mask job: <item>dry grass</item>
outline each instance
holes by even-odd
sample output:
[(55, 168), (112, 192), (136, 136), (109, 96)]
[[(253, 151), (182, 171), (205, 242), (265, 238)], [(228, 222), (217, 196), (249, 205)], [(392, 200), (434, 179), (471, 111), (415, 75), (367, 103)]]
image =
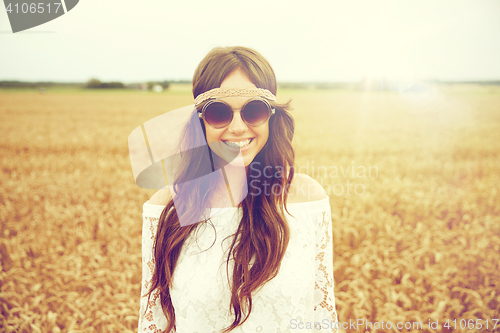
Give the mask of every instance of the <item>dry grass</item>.
[[(423, 332), (431, 332), (427, 325), (429, 319), (442, 321), (446, 319), (490, 319), (500, 318), (500, 179), (500, 90), (492, 88), (462, 87), (441, 92), (453, 107), (426, 113), (400, 100), (395, 94), (342, 91), (283, 91), (278, 95), (282, 100), (293, 96), (297, 126), (296, 149), (298, 166), (322, 183), (329, 193), (331, 201), (335, 243), (336, 300), (340, 321), (363, 319), (373, 322), (424, 322)], [(137, 126), (155, 116), (190, 103), (189, 95), (182, 91), (159, 94), (122, 92), (49, 92), (45, 94), (1, 91), (0, 96), (0, 147), (1, 151), (0, 228), (0, 330), (8, 332), (117, 332), (136, 331), (141, 273), (141, 206), (155, 191), (139, 189), (133, 182), (127, 147), (128, 134)], [(359, 193), (364, 189), (363, 195), (353, 194), (355, 184)], [(366, 167), (365, 178), (357, 173)], [(351, 195), (347, 194), (347, 180)], [(333, 172), (338, 167), (338, 178)]]

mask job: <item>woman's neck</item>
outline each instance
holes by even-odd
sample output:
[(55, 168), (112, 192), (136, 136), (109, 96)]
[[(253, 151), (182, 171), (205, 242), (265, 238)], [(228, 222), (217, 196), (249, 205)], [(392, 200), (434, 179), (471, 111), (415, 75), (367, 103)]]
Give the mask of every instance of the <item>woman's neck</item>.
[(243, 161), (234, 161), (229, 164), (223, 164), (218, 161), (219, 165), (224, 165), (223, 167), (219, 167), (223, 175), (222, 181), (217, 185), (217, 189), (212, 197), (213, 207), (237, 207), (241, 201), (243, 201), (248, 192), (247, 177), (247, 171), (248, 167), (244, 167)]

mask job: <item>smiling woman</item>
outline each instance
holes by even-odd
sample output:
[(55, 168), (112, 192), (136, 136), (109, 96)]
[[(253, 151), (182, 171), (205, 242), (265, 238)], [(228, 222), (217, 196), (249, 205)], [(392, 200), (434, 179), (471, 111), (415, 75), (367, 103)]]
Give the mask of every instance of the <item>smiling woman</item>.
[[(255, 126), (249, 126), (242, 116), (242, 110), (247, 111), (249, 98), (244, 96), (231, 96), (219, 98), (232, 108), (233, 116), (229, 119), (230, 123), (221, 128), (215, 128), (204, 119), (205, 124), (206, 136), (208, 144), (217, 157), (222, 157), (227, 163), (231, 162), (233, 154), (226, 154), (224, 146), (215, 144), (215, 143), (222, 142), (232, 150), (241, 150), (244, 160), (244, 165), (248, 166), (255, 157), (262, 149), (267, 142), (269, 137), (269, 113), (265, 110), (267, 119)], [(220, 86), (222, 88), (230, 88), (234, 89), (245, 88), (257, 88), (240, 68), (237, 68), (224, 79)], [(247, 112), (254, 113), (258, 112), (257, 106)], [(216, 110), (211, 113), (217, 113), (220, 118), (222, 112)], [(261, 104), (268, 105), (263, 102)], [(260, 100), (253, 100), (257, 102)]]
[[(186, 142), (196, 140), (190, 126), (201, 126), (209, 154), (184, 154), (185, 164), (172, 187), (158, 191), (143, 207), (143, 278), (139, 332), (291, 332), (294, 322), (314, 322), (316, 326), (303, 332), (336, 332), (337, 317), (335, 307), (333, 272), (331, 216), (328, 196), (319, 184), (308, 176), (294, 173), (294, 152), (291, 144), (294, 131), (294, 120), (288, 111), (289, 105), (276, 103), (276, 78), (270, 65), (259, 53), (244, 47), (215, 48), (200, 63), (193, 78), (194, 114), (184, 133)], [(222, 170), (226, 183), (203, 182), (203, 177), (196, 177), (207, 163), (214, 172)], [(200, 219), (201, 207), (210, 209), (210, 218)], [(232, 198), (242, 198), (236, 202), (219, 201), (227, 193)], [(197, 184), (186, 190), (183, 183)], [(183, 225), (186, 218), (194, 221)], [(241, 168), (236, 161), (242, 159)]]

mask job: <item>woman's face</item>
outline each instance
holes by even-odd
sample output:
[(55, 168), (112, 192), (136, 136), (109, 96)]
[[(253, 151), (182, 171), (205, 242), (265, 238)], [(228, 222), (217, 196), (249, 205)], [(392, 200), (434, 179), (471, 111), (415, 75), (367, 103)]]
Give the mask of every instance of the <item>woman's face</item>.
[[(232, 122), (226, 127), (217, 129), (212, 127), (204, 121), (206, 132), (206, 139), (212, 151), (218, 156), (229, 163), (237, 156), (239, 150), (241, 149), (245, 166), (249, 165), (267, 142), (269, 135), (269, 119), (264, 123), (255, 127), (247, 125), (242, 119), (239, 111), (246, 101), (253, 97), (234, 96), (219, 98), (229, 104), (234, 111)], [(221, 84), (220, 88), (256, 88), (244, 72), (237, 68), (227, 76)], [(234, 142), (239, 143), (241, 148), (235, 148), (230, 146), (227, 142)], [(251, 140), (249, 144), (245, 145), (247, 140)]]

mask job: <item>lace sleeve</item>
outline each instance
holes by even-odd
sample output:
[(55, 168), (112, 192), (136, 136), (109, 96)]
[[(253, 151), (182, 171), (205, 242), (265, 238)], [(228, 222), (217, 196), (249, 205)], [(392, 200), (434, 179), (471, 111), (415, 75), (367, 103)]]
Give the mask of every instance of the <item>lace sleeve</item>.
[(331, 213), (329, 204), (327, 209), (322, 211), (316, 233), (316, 255), (315, 259), (316, 263), (315, 301), (314, 314), (315, 312), (315, 323), (320, 323), (315, 328), (314, 332), (324, 332), (337, 333), (337, 315), (335, 305), (333, 266), (333, 245)]
[[(151, 295), (148, 303), (148, 296), (146, 295), (151, 285), (151, 280), (154, 269), (155, 263), (153, 254), (154, 242), (156, 235), (159, 217), (161, 210), (152, 214), (149, 212), (143, 214), (142, 247), (142, 280), (141, 289), (140, 308), (138, 328), (138, 332), (146, 332), (161, 333), (166, 329), (167, 322), (161, 306), (159, 290), (155, 290)], [(158, 217), (150, 216), (158, 214)], [(169, 333), (175, 333), (174, 330)]]

